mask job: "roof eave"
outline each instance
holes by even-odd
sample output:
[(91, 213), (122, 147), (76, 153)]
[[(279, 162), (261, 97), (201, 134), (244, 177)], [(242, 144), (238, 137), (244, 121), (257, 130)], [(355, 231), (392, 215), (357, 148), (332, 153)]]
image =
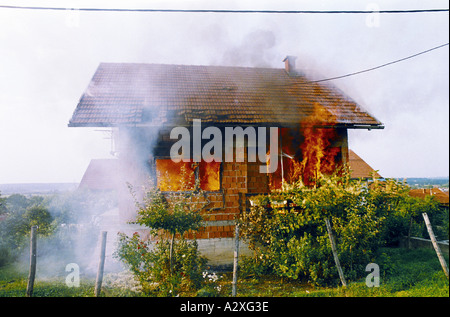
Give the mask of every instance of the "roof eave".
[(376, 124), (360, 124), (362, 123), (354, 124), (350, 124), (347, 123), (343, 124), (338, 124), (334, 127), (338, 127), (350, 129), (365, 129), (369, 130), (376, 129), (384, 129), (384, 125), (382, 123)]
[(118, 124), (104, 123), (75, 123), (69, 122), (68, 127), (115, 127), (119, 126)]
[[(68, 127), (140, 127), (163, 126), (159, 124), (131, 123), (104, 123), (99, 122), (93, 123), (77, 123), (69, 122)], [(320, 125), (321, 128), (335, 128), (358, 129), (365, 129), (369, 130), (374, 129), (384, 129), (384, 125), (380, 123), (378, 124), (373, 124), (337, 123), (339, 124), (325, 125)], [(234, 124), (241, 126), (281, 126), (279, 127), (288, 126), (294, 126), (295, 124), (284, 123), (280, 122), (265, 123), (261, 122), (235, 122), (237, 123), (229, 122), (214, 122), (215, 125), (220, 126), (229, 126)], [(189, 126), (192, 124), (187, 122), (184, 126)], [(212, 122), (205, 122), (206, 125), (211, 125)]]

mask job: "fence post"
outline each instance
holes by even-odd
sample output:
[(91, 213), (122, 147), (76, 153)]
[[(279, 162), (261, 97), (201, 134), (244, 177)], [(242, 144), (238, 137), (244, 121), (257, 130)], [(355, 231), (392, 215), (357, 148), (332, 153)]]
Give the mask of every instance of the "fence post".
[(28, 280), (26, 292), (26, 296), (28, 297), (32, 297), (33, 292), (34, 284), (36, 269), (36, 246), (37, 226), (32, 226), (31, 228), (30, 241), (30, 263)]
[(239, 226), (237, 221), (236, 220), (235, 231), (235, 247), (234, 251), (233, 268), (233, 272), (232, 291), (232, 296), (235, 297), (237, 292), (236, 287), (237, 289), (237, 271), (238, 267), (239, 247)]
[(96, 278), (95, 293), (96, 298), (100, 295), (102, 283), (104, 266), (105, 259), (106, 239), (107, 235), (107, 231), (103, 231), (102, 234), (101, 245), (99, 262), (97, 274)]
[(329, 238), (330, 239), (332, 251), (336, 265), (338, 270), (339, 276), (344, 287), (348, 286), (347, 285), (341, 266), (339, 260), (333, 235), (332, 236), (331, 226), (328, 218), (325, 219), (325, 220)]
[(428, 232), (434, 248), (438, 257), (444, 272), (447, 278), (449, 278), (449, 273), (447, 265), (445, 260), (442, 254), (439, 246), (437, 242), (428, 217), (427, 213), (422, 213)]

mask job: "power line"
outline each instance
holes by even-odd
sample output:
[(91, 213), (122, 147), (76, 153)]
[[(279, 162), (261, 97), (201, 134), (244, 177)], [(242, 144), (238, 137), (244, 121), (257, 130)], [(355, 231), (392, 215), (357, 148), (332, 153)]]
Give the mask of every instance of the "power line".
[[(317, 11), (311, 10), (228, 10), (206, 9), (138, 9), (116, 8), (72, 8), (50, 7), (11, 6), (4, 5), (0, 5), (0, 9), (14, 9), (37, 10), (52, 10), (61, 11), (74, 10), (83, 11), (106, 12), (149, 12), (172, 13), (256, 13), (279, 14), (371, 14), (375, 13), (386, 14), (411, 13), (424, 13), (445, 12), (449, 12), (449, 9), (424, 9), (402, 10), (381, 10), (377, 11), (357, 10), (321, 10)], [(449, 45), (449, 42), (418, 53), (387, 63), (378, 66), (363, 70), (339, 76), (313, 81), (317, 83), (339, 79), (348, 77), (371, 71), (397, 63), (429, 52), (443, 47)]]
[(220, 9), (141, 9), (119, 8), (74, 8), (52, 7), (17, 6), (0, 5), (0, 8), (7, 9), (43, 10), (65, 11), (68, 10), (89, 11), (96, 12), (145, 12), (168, 13), (229, 13), (252, 14), (370, 14), (374, 13), (387, 14), (420, 13), (425, 13), (448, 12), (450, 9), (423, 9), (401, 10), (381, 10), (377, 11), (359, 10), (242, 10)]
[(390, 62), (374, 67), (359, 71), (339, 76), (313, 81), (314, 82), (319, 83), (317, 82), (322, 82), (334, 80), (352, 76), (363, 73), (375, 70), (384, 67), (410, 59), (415, 57), (432, 51), (446, 46), (450, 43), (446, 43), (429, 49), (409, 56)]

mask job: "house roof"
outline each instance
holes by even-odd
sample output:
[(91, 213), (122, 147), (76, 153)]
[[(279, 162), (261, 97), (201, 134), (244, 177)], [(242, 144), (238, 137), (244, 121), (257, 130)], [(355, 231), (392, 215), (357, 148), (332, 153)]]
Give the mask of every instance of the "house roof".
[(360, 157), (356, 154), (353, 150), (349, 149), (349, 166), (351, 170), (351, 178), (359, 179), (360, 178), (371, 178), (373, 177), (378, 178), (382, 178), (378, 172), (377, 172), (370, 166)]
[(187, 124), (194, 119), (200, 119), (204, 122), (219, 124), (269, 124), (286, 125), (297, 124), (313, 114), (315, 107), (320, 106), (327, 110), (333, 120), (326, 123), (353, 128), (383, 128), (382, 124), (349, 98), (335, 88), (327, 84), (312, 82), (302, 75), (288, 74), (285, 69), (213, 66), (119, 63), (101, 63), (80, 100), (68, 125), (74, 127), (86, 126), (97, 127), (102, 126)]
[(426, 188), (421, 188), (419, 189), (412, 189), (409, 191), (409, 195), (413, 197), (425, 198), (427, 196), (431, 195), (435, 197), (439, 202), (440, 204), (449, 206), (449, 194), (445, 192), (438, 188), (430, 188), (424, 189)]
[(79, 188), (87, 188), (93, 190), (112, 190), (117, 189), (118, 181), (117, 175), (118, 167), (118, 159), (92, 159), (89, 164), (85, 172), (79, 185)]

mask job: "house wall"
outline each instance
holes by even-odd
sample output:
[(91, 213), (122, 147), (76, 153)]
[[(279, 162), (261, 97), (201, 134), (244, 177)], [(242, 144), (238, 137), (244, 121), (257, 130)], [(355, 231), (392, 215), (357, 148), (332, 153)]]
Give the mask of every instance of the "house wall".
[(338, 128), (337, 130), (336, 128), (337, 133), (337, 137), (335, 141), (333, 142), (332, 146), (340, 147), (341, 149), (341, 155), (342, 163), (344, 164), (348, 164), (349, 160), (348, 141), (348, 133), (347, 129), (342, 128)]
[[(209, 203), (202, 212), (204, 220), (204, 226), (194, 234), (189, 234), (187, 238), (196, 238), (199, 244), (200, 251), (208, 258), (211, 265), (227, 265), (232, 263), (234, 246), (235, 221), (239, 216), (242, 206), (246, 206), (245, 194), (269, 193), (269, 175), (259, 173), (260, 162), (247, 162), (246, 156), (244, 162), (222, 162), (221, 173), (221, 190), (206, 193), (206, 198)], [(150, 176), (154, 175), (154, 149), (158, 148), (159, 153), (167, 153), (169, 146), (168, 139), (169, 131), (161, 131), (153, 132), (143, 129), (133, 128), (119, 132), (119, 152), (121, 187), (119, 191), (119, 212), (121, 221), (125, 223), (134, 220), (136, 215), (135, 202), (126, 184), (127, 182), (133, 185), (138, 199), (142, 196), (141, 185), (146, 183)], [(344, 163), (348, 161), (347, 129), (337, 129), (338, 137), (333, 141), (332, 146), (341, 148), (341, 158)], [(250, 249), (243, 243), (239, 253), (244, 254), (250, 253)]]

